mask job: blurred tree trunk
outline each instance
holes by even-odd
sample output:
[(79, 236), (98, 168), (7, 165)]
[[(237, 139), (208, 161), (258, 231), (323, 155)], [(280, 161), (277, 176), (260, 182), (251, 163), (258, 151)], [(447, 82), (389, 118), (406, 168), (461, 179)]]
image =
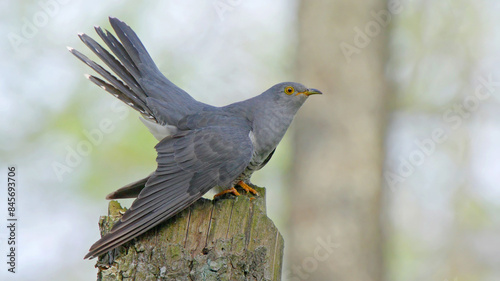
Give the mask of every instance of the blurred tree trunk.
[(381, 209), (381, 179), (384, 156), (383, 146), (386, 121), (386, 111), (388, 87), (384, 75), (384, 68), (387, 58), (388, 25), (392, 15), (388, 10), (385, 1), (375, 0), (358, 2), (349, 0), (319, 1), (301, 1), (299, 8), (297, 80), (323, 91), (324, 95), (312, 97), (300, 113), (295, 124), (294, 146), (295, 156), (291, 175), (292, 201), (290, 239), (286, 241), (288, 254), (291, 259), (285, 272), (286, 280), (383, 280), (383, 265), (381, 228), (379, 220)]

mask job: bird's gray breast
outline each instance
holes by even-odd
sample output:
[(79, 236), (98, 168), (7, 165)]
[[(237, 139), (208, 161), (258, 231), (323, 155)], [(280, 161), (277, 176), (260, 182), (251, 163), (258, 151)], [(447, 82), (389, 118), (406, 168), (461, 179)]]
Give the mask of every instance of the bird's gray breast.
[(253, 173), (254, 172), (258, 170), (264, 165), (261, 165), (265, 162), (272, 150), (268, 153), (267, 153), (261, 149), (259, 149), (259, 146), (254, 134), (252, 130), (249, 133), (249, 137), (254, 147), (254, 151), (252, 155), (252, 157), (249, 163), (242, 174), (238, 179), (238, 181), (241, 180), (248, 182), (248, 181)]
[(289, 112), (284, 108), (277, 107), (259, 106), (252, 114), (251, 129), (248, 135), (254, 148), (251, 160), (242, 175), (239, 179), (247, 182), (253, 173), (263, 167), (278, 144), (286, 132), (293, 118), (294, 112)]
[(243, 180), (248, 182), (251, 176), (255, 171), (259, 170), (267, 164), (275, 150), (278, 143), (281, 138), (282, 137), (278, 135), (274, 137), (277, 138), (276, 143), (265, 143), (263, 146), (263, 142), (258, 140), (255, 135), (253, 131), (249, 131), (249, 137), (254, 147), (254, 152), (253, 152), (251, 160), (238, 180)]

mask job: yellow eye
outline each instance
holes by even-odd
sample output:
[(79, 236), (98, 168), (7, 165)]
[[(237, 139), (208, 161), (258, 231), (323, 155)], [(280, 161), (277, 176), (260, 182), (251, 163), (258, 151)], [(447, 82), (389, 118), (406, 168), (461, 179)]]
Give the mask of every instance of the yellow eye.
[(284, 91), (287, 95), (291, 95), (295, 91), (293, 87), (289, 86), (287, 87), (286, 87)]

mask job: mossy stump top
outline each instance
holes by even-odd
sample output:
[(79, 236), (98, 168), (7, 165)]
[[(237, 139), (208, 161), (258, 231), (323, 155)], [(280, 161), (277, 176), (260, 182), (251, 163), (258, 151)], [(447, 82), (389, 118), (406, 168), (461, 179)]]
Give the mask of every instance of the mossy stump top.
[[(238, 197), (227, 195), (212, 201), (202, 198), (185, 210), (135, 239), (100, 257), (97, 262), (98, 280), (219, 280), (237, 281), (242, 280), (281, 280), (284, 240), (274, 224), (266, 215), (265, 188), (257, 188), (259, 196), (242, 195)], [(119, 220), (126, 210), (117, 201), (110, 201), (109, 206), (109, 214), (100, 218), (99, 226), (102, 235), (107, 234), (115, 222)]]

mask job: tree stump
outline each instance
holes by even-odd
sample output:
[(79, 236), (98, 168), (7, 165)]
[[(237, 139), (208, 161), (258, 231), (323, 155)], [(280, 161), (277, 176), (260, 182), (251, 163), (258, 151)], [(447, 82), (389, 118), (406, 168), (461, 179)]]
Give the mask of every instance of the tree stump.
[[(98, 280), (238, 280), (281, 280), (284, 240), (274, 224), (266, 215), (265, 188), (257, 188), (260, 195), (255, 197), (244, 195), (238, 197), (228, 196), (214, 200), (201, 199), (185, 210), (142, 235), (110, 252), (99, 257), (96, 266), (98, 270)], [(119, 220), (125, 211), (118, 202), (112, 200), (109, 204), (109, 214), (100, 218), (99, 226), (102, 235), (108, 233), (115, 222)]]

